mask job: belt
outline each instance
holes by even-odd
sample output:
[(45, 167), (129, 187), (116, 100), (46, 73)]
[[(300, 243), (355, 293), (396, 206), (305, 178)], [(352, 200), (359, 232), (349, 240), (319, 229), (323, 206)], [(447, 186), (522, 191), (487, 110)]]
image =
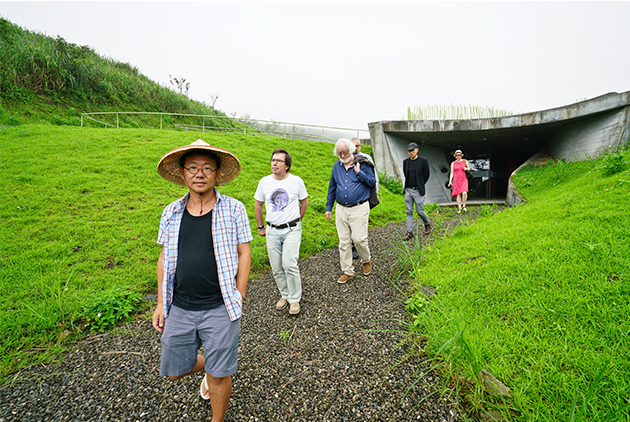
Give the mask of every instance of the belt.
[(409, 189), (416, 190), (418, 190), (418, 187), (409, 187)]
[(299, 223), (300, 219), (301, 218), (298, 218), (294, 220), (284, 224), (279, 225), (275, 225), (268, 222), (267, 221), (267, 225), (271, 226), (273, 228), (279, 229), (283, 229), (287, 228), (294, 227)]
[(368, 201), (366, 200), (359, 202), (355, 204), (349, 205), (341, 205), (348, 208), (349, 208), (357, 206), (362, 204)]

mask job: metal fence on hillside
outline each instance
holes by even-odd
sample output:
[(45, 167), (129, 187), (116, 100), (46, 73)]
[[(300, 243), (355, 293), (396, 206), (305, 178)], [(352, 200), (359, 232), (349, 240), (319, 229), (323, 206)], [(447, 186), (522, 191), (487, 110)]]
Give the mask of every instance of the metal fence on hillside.
[[(121, 129), (121, 116), (146, 116), (159, 117), (159, 129), (169, 128), (190, 131), (229, 133), (239, 133), (247, 135), (272, 135), (286, 138), (328, 142), (333, 142), (343, 137), (347, 138), (356, 137), (364, 139), (369, 138), (369, 131), (365, 129), (357, 129), (325, 126), (275, 121), (212, 115), (205, 115), (174, 113), (150, 112), (92, 112), (81, 114), (81, 128), (85, 122), (91, 122), (108, 127)], [(184, 119), (197, 119), (197, 123), (168, 123), (165, 128), (164, 116), (169, 116)], [(236, 123), (235, 127), (219, 127), (212, 123), (217, 120), (226, 119)]]

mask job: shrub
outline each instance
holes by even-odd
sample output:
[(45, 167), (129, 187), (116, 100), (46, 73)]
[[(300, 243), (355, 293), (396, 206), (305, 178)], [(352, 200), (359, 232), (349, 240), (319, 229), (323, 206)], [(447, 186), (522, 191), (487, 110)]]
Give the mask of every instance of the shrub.
[(439, 205), (436, 203), (428, 203), (424, 205), (424, 209), (426, 213), (431, 213), (439, 209)]
[(85, 319), (91, 331), (96, 331), (103, 332), (107, 329), (114, 326), (118, 322), (128, 317), (135, 310), (138, 303), (142, 300), (142, 296), (126, 287), (120, 287), (107, 290), (90, 298), (86, 306), (84, 306), (82, 315)]
[(309, 207), (320, 213), (325, 213), (326, 211), (326, 206), (327, 198), (315, 198), (311, 196), (309, 199)]
[(379, 172), (379, 184), (383, 186), (391, 192), (400, 195), (404, 195), (404, 187), (402, 181), (390, 176), (384, 174)]
[(628, 163), (625, 160), (624, 153), (624, 149), (618, 149), (609, 152), (604, 156), (600, 166), (605, 176), (609, 176), (620, 172), (624, 170), (628, 167)]

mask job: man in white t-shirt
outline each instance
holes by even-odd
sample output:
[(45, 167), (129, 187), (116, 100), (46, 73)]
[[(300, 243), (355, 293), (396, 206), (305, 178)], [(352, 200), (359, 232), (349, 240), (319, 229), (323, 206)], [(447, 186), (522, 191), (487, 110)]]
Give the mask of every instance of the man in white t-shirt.
[[(264, 177), (260, 180), (254, 196), (255, 202), (255, 215), (259, 235), (266, 237), (269, 259), (274, 277), (282, 298), (275, 304), (278, 311), (283, 309), (289, 304), (289, 314), (296, 314), (300, 313), (301, 287), (301, 281), (298, 263), (301, 238), (301, 221), (306, 211), (308, 204), (308, 197), (303, 180), (299, 177), (288, 173), (291, 166), (291, 156), (285, 149), (277, 149), (272, 152), (271, 165), (272, 174)], [(266, 223), (263, 217), (263, 203), (266, 211)]]

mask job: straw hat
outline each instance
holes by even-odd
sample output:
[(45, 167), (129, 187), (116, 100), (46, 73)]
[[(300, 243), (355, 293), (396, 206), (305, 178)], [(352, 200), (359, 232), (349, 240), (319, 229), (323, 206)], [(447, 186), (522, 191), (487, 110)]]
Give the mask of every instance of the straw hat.
[(191, 144), (176, 148), (166, 153), (161, 159), (157, 167), (157, 171), (159, 175), (168, 181), (182, 186), (186, 186), (179, 173), (180, 165), (180, 158), (185, 154), (191, 151), (209, 151), (216, 155), (220, 161), (220, 166), (216, 178), (216, 186), (224, 185), (233, 180), (240, 174), (240, 163), (236, 156), (228, 151), (212, 146), (200, 139)]

